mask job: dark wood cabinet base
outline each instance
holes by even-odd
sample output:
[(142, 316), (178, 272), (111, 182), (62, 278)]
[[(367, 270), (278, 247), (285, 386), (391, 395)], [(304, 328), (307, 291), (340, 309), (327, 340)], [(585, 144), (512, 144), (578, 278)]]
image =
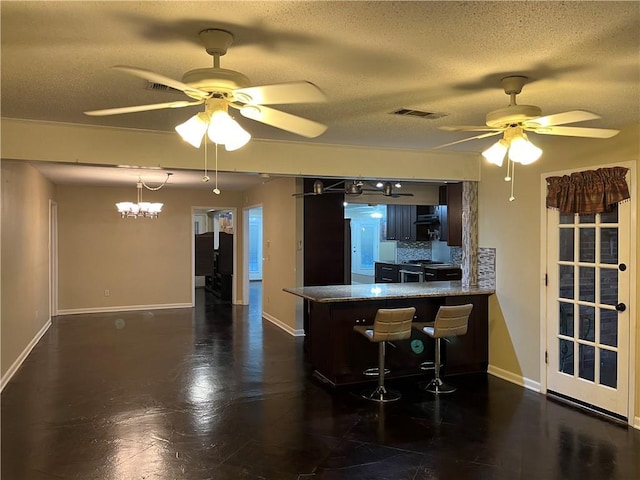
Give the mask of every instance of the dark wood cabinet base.
[[(472, 303), (474, 307), (469, 322), (467, 335), (452, 338), (442, 343), (444, 347), (443, 355), (446, 374), (486, 372), (488, 363), (488, 295), (462, 296), (376, 300), (349, 302), (308, 302), (309, 319), (306, 342), (310, 360), (316, 377), (328, 385), (336, 386), (370, 382), (376, 379), (362, 373), (368, 368), (377, 366), (377, 346), (352, 330), (355, 325), (372, 324), (378, 308), (397, 308), (411, 306), (416, 307), (416, 321), (425, 322), (433, 320), (440, 305), (450, 305)], [(411, 339), (390, 342), (386, 350), (386, 364), (390, 371), (386, 378), (394, 378), (429, 374), (420, 368), (421, 363), (434, 360), (434, 340), (417, 329), (413, 329)]]

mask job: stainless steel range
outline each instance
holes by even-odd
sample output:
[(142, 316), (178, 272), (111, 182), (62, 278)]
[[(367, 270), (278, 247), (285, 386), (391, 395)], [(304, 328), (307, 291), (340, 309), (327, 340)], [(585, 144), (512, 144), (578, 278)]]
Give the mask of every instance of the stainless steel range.
[(420, 281), (446, 281), (461, 280), (462, 276), (461, 268), (456, 265), (435, 261), (428, 259), (418, 259), (414, 260), (410, 260), (408, 265), (404, 265), (401, 274), (404, 271), (403, 277), (407, 279), (401, 281), (413, 282)]

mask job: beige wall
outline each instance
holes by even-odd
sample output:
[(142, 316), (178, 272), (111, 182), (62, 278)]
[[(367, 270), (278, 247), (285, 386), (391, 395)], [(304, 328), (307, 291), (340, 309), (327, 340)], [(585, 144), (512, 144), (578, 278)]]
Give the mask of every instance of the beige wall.
[[(593, 140), (577, 138), (550, 139), (541, 145), (545, 152), (540, 161), (528, 166), (518, 168), (515, 177), (515, 202), (509, 202), (508, 184), (504, 181), (505, 169), (486, 164), (482, 165), (482, 178), (479, 184), (479, 246), (496, 248), (496, 269), (497, 283), (496, 294), (490, 298), (490, 365), (536, 382), (540, 382), (540, 330), (541, 324), (540, 291), (543, 280), (540, 270), (540, 242), (542, 202), (541, 179), (543, 173), (629, 161), (637, 161), (640, 157), (640, 130), (636, 124), (624, 129), (618, 136), (605, 140)], [(636, 385), (636, 416), (640, 411), (640, 393), (637, 389), (640, 385)], [(632, 287), (638, 291), (639, 277), (637, 271), (632, 278)], [(634, 333), (636, 345), (640, 345), (640, 331)], [(640, 355), (637, 355), (636, 375), (640, 370)], [(638, 185), (637, 176), (631, 180)], [(540, 143), (538, 135), (535, 143)]]
[[(239, 192), (223, 192), (219, 197), (208, 190), (193, 190), (176, 188), (169, 185), (156, 192), (143, 191), (144, 201), (159, 201), (165, 204), (159, 219), (121, 219), (114, 208), (117, 201), (136, 200), (135, 181), (130, 188), (90, 187), (62, 185), (58, 186), (59, 272), (59, 309), (62, 313), (66, 311), (148, 306), (190, 306), (192, 302), (192, 207), (236, 207), (242, 199)], [(110, 290), (110, 296), (105, 296), (105, 289)]]
[(283, 292), (283, 288), (296, 286), (298, 281), (297, 271), (298, 256), (296, 243), (299, 239), (299, 230), (297, 224), (297, 211), (302, 201), (292, 196), (296, 191), (296, 178), (281, 178), (269, 181), (245, 193), (245, 208), (261, 205), (263, 209), (263, 312), (266, 318), (281, 324), (283, 328), (291, 333), (299, 333), (302, 328), (301, 318), (296, 318), (296, 296)]
[(49, 256), (48, 252), (49, 232), (49, 200), (55, 200), (55, 187), (32, 167), (22, 162), (1, 161), (2, 201), (1, 234), (1, 358), (1, 374), (3, 378), (50, 319), (49, 304)]

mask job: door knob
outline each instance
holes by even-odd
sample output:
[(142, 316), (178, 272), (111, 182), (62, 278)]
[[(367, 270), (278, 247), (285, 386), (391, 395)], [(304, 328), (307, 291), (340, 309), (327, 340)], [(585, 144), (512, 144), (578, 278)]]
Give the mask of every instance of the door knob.
[(620, 312), (624, 312), (626, 309), (626, 305), (623, 303), (618, 303), (615, 308), (616, 310)]

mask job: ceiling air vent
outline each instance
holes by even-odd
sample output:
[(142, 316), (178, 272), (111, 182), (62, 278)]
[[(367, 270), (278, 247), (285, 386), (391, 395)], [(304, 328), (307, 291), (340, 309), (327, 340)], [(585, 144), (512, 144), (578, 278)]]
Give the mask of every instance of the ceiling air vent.
[(148, 90), (167, 92), (172, 93), (177, 93), (181, 94), (184, 93), (180, 90), (158, 83), (148, 81), (146, 88)]
[(404, 108), (402, 108), (389, 113), (393, 114), (391, 115), (410, 116), (417, 117), (427, 119), (436, 119), (444, 117), (449, 114), (438, 112), (428, 112), (419, 110)]

